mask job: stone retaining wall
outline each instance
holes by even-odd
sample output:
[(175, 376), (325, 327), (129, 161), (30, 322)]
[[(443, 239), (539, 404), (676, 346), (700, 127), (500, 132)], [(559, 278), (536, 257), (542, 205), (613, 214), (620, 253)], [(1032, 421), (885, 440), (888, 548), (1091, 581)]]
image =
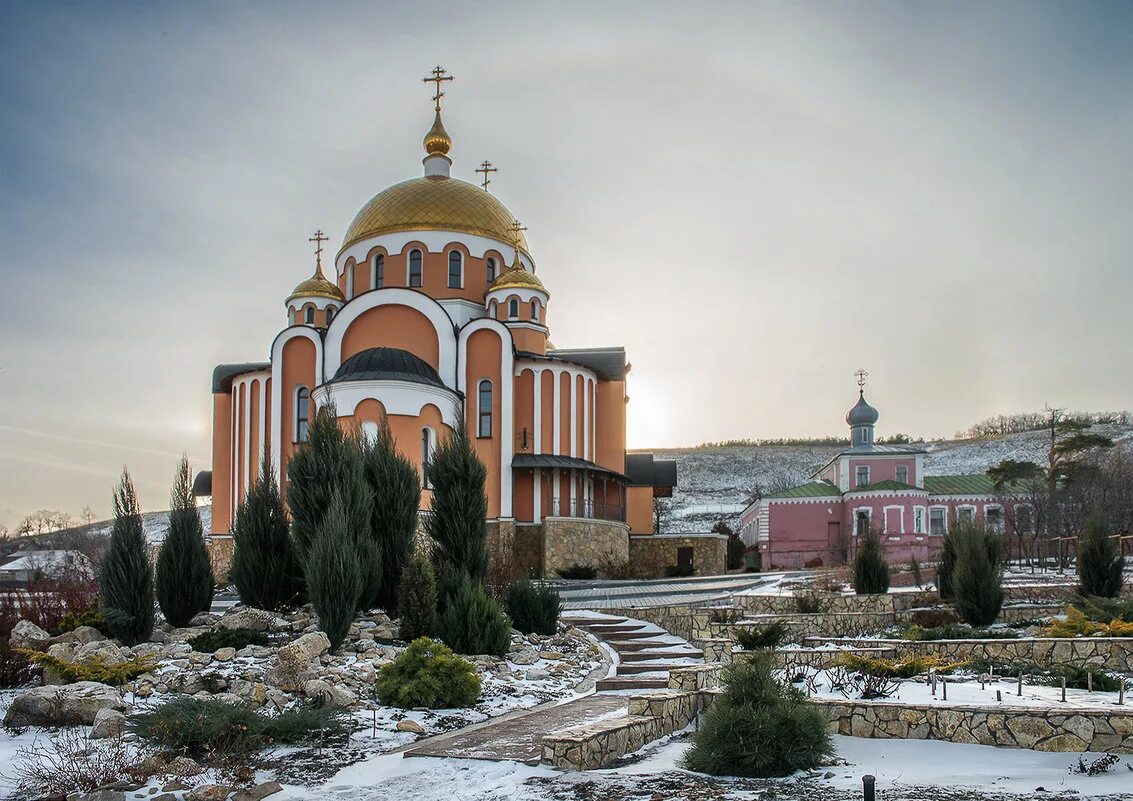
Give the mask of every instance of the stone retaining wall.
[(895, 613), (871, 612), (823, 612), (811, 614), (777, 614), (753, 616), (729, 625), (729, 630), (747, 625), (767, 625), (777, 620), (790, 624), (792, 637), (796, 642), (799, 638), (816, 636), (847, 637), (871, 634), (896, 625), (896, 617)]
[(921, 705), (828, 699), (811, 699), (828, 717), (831, 732), (854, 737), (934, 740), (1058, 752), (1076, 752), (1133, 753), (1133, 710), (1126, 711), (1091, 709), (1046, 709), (998, 706), (992, 707), (961, 705)]
[(812, 642), (830, 642), (869, 647), (890, 647), (924, 656), (936, 656), (948, 661), (983, 660), (1008, 663), (1016, 662), (1033, 663), (1043, 667), (1050, 667), (1065, 664), (1095, 667), (1126, 673), (1133, 672), (1133, 638), (1024, 638), (1008, 640), (969, 640), (915, 641), (878, 639), (870, 640), (848, 640), (819, 638), (813, 638)]
[(543, 572), (545, 576), (553, 576), (557, 570), (575, 565), (598, 566), (605, 562), (613, 564), (623, 564), (629, 561), (629, 528), (625, 523), (596, 519), (544, 518), (543, 529)]
[[(853, 654), (861, 657), (892, 659), (897, 656), (897, 649), (889, 647), (869, 647), (865, 648), (847, 648), (843, 649), (815, 648), (780, 649), (774, 651), (777, 669), (803, 668), (827, 669), (832, 666), (837, 658), (846, 654)], [(739, 652), (733, 655), (733, 660), (743, 658), (744, 652)]]
[(725, 665), (717, 663), (674, 668), (669, 671), (669, 689), (694, 693), (719, 686), (719, 677)]
[(529, 577), (543, 577), (543, 529), (541, 525), (516, 525), (513, 552), (515, 563), (515, 571), (518, 576)]
[(605, 613), (620, 616), (627, 616), (657, 625), (674, 635), (687, 640), (720, 638), (726, 636), (727, 624), (712, 622), (720, 614), (707, 608), (678, 605), (637, 608), (630, 610), (621, 607), (607, 608), (596, 610)]
[(629, 541), (629, 562), (641, 576), (665, 577), (667, 568), (677, 564), (677, 549), (686, 547), (693, 549), (693, 566), (696, 575), (707, 576), (726, 574), (727, 537), (722, 535), (703, 535), (682, 537), (666, 535), (633, 535)]

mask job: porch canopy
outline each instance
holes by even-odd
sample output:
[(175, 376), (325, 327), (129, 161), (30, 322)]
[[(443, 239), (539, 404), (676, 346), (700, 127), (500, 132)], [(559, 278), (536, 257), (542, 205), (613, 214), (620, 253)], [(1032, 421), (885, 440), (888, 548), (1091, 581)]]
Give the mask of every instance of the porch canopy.
[(539, 484), (536, 490), (539, 496), (537, 517), (572, 517), (625, 521), (625, 486), (631, 482), (628, 476), (579, 457), (550, 454), (518, 454), (513, 457), (512, 465), (514, 470), (531, 471), (539, 470)]

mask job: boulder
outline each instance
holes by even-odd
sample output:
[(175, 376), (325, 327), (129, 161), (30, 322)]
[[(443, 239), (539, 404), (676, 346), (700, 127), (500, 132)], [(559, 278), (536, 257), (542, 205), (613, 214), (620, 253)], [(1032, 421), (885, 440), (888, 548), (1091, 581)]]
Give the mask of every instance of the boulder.
[(85, 644), (78, 649), (74, 661), (81, 662), (99, 661), (106, 665), (120, 665), (126, 662), (127, 658), (123, 656), (121, 647), (109, 640), (104, 639)]
[(109, 639), (103, 633), (94, 627), (84, 625), (76, 628), (71, 632), (75, 641), (84, 644), (101, 641)]
[(282, 647), (277, 652), (276, 663), (265, 672), (265, 680), (269, 683), (286, 690), (298, 689), (300, 674), (330, 650), (328, 637), (320, 630), (302, 636)]
[(306, 681), (303, 685), (303, 695), (323, 705), (335, 708), (346, 708), (353, 704), (356, 700), (354, 693), (340, 685), (334, 685), (324, 679), (314, 679)]
[(246, 629), (261, 632), (267, 631), (277, 617), (273, 613), (252, 607), (246, 607), (237, 611), (231, 612), (220, 619), (219, 624), (222, 628), (233, 629)]
[(125, 726), (125, 715), (116, 709), (103, 708), (96, 712), (90, 735), (90, 739), (107, 739), (121, 735)]
[(526, 671), (525, 678), (528, 681), (535, 681), (548, 679), (550, 675), (547, 670), (533, 668)]
[(564, 653), (557, 651), (547, 650), (545, 651), (540, 651), (538, 655), (542, 659), (553, 661), (564, 659)]
[(539, 661), (539, 654), (534, 650), (529, 648), (525, 648), (517, 652), (508, 655), (508, 660), (514, 664), (519, 665), (532, 665)]
[(9, 642), (13, 648), (22, 648), (42, 651), (47, 647), (51, 639), (51, 635), (46, 631), (30, 621), (21, 619), (12, 629)]
[(82, 801), (125, 801), (126, 796), (124, 790), (109, 788), (101, 788), (84, 794), (80, 797)]
[(213, 653), (213, 658), (219, 662), (229, 662), (235, 657), (236, 649), (232, 647), (225, 647), (219, 649)]
[(194, 788), (186, 794), (186, 801), (223, 801), (233, 792), (234, 788), (229, 785), (205, 784)]
[(236, 652), (236, 657), (261, 658), (267, 658), (272, 654), (272, 650), (268, 647), (256, 645), (248, 645)]
[(101, 683), (85, 681), (63, 686), (43, 686), (24, 691), (14, 699), (3, 720), (4, 727), (92, 725), (99, 710), (108, 709), (124, 712), (126, 707), (117, 689)]
[(233, 801), (260, 801), (264, 798), (279, 792), (282, 790), (282, 786), (276, 781), (268, 781), (239, 791), (233, 797)]
[(424, 734), (425, 730), (421, 724), (414, 720), (410, 719), (405, 719), (400, 721), (396, 725), (396, 730), (402, 732), (408, 732), (416, 734)]

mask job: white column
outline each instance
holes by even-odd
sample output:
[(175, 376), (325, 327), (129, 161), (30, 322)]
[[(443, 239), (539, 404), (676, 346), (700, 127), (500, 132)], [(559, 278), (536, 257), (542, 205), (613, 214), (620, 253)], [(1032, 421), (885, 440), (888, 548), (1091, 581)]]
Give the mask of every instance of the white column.
[(535, 468), (533, 472), (533, 512), (534, 522), (539, 523), (542, 515), (541, 504), (541, 469)]
[(553, 448), (551, 453), (557, 455), (561, 453), (561, 435), (560, 430), (561, 416), (560, 412), (561, 394), (561, 371), (557, 370), (552, 370), (553, 380)]
[(260, 464), (268, 446), (266, 440), (269, 433), (266, 426), (267, 391), (268, 383), (267, 379), (261, 379), (260, 382), (261, 387), (260, 392), (258, 433), (259, 439), (260, 450), (256, 458), (256, 475), (258, 476)]
[(576, 457), (580, 455), (577, 452), (577, 428), (578, 412), (579, 408), (577, 396), (577, 376), (571, 373), (570, 380), (570, 455)]
[(541, 453), (541, 431), (542, 427), (541, 422), (541, 380), (542, 370), (533, 370), (534, 378), (534, 392), (533, 390), (534, 407), (533, 411), (534, 443), (533, 452), (537, 454)]
[(584, 417), (583, 428), (583, 452), (582, 457), (588, 460), (592, 460), (590, 449), (590, 383), (589, 379), (584, 379), (583, 390), (584, 395), (583, 400), (583, 413)]

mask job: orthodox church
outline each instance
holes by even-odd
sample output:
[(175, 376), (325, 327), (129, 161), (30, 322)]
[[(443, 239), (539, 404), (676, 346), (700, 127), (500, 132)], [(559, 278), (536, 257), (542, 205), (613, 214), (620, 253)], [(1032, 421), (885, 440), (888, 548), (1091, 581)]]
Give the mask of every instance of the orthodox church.
[(218, 365), (213, 374), (213, 449), (211, 474), (201, 474), (197, 491), (212, 495), (214, 543), (225, 538), (264, 453), (269, 452), (286, 499), (288, 461), (304, 442), (316, 408), (333, 402), (341, 423), (373, 436), (381, 419), (388, 420), (399, 447), (420, 471), (423, 510), (430, 502), (428, 461), (439, 440), (463, 422), (487, 471), (488, 529), (496, 552), (512, 554), (516, 574), (547, 574), (570, 565), (637, 561), (664, 566), (682, 560), (701, 572), (714, 572), (719, 543), (712, 540), (690, 546), (653, 536), (653, 498), (669, 494), (676, 481), (676, 466), (644, 454), (626, 455), (627, 375), (630, 368), (623, 347), (559, 349), (550, 342), (550, 293), (516, 217), (489, 190), (490, 162), (481, 164), (482, 186), (452, 177), (452, 140), (441, 117), (442, 86), (453, 78), (438, 66), (425, 81), (435, 84), (433, 124), (424, 137), (423, 174), (380, 191), (354, 216), (326, 273), (322, 261), (323, 232), (317, 232), (314, 275), (298, 284), (284, 302), (284, 323), (262, 362)]
[(762, 569), (841, 565), (852, 559), (859, 537), (872, 530), (878, 533), (890, 563), (934, 560), (950, 525), (959, 520), (981, 521), (1001, 533), (1008, 522), (1016, 530), (1026, 530), (1031, 524), (1031, 506), (997, 490), (988, 475), (937, 476), (924, 474), (926, 450), (921, 446), (875, 443), (875, 428), (880, 413), (864, 399), (864, 371), (858, 371), (859, 397), (844, 419), (850, 428), (850, 446), (830, 459), (803, 484), (756, 499), (740, 515), (740, 535), (749, 549), (756, 549)]

